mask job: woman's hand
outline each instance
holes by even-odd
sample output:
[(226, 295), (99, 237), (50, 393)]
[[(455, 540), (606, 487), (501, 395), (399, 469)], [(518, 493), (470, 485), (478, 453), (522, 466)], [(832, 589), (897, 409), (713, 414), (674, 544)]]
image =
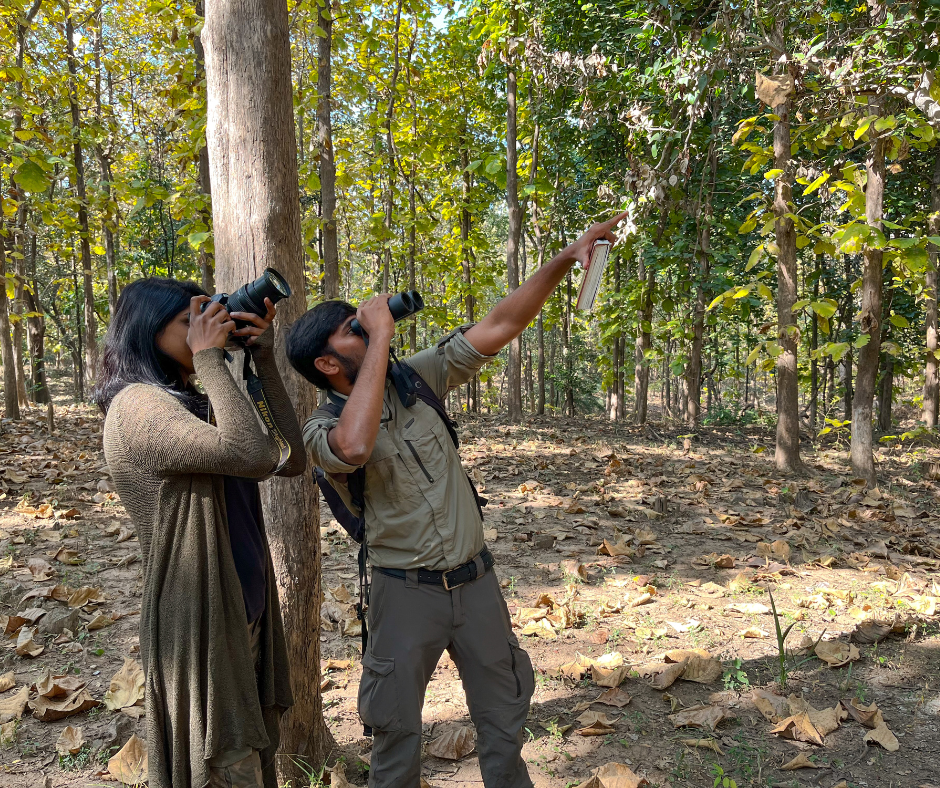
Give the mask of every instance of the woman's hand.
[(206, 296), (196, 296), (191, 299), (187, 343), (194, 355), (202, 350), (215, 347), (222, 349), (225, 345), (235, 328), (235, 324), (232, 318), (222, 305), (217, 302), (209, 303), (204, 312), (200, 310), (202, 305), (211, 300)]
[(253, 313), (239, 312), (232, 313), (231, 318), (252, 324), (232, 332), (232, 337), (248, 337), (246, 345), (250, 346), (256, 343), (258, 337), (268, 330), (276, 315), (276, 309), (273, 303), (269, 298), (265, 298), (264, 302), (268, 312), (262, 317)]

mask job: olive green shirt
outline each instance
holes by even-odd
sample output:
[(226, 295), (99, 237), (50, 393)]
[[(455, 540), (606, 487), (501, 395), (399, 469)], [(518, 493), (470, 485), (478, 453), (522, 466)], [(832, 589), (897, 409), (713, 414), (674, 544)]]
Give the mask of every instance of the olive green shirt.
[[(483, 549), (482, 520), (458, 453), (438, 413), (419, 399), (411, 409), (405, 408), (390, 380), (386, 382), (381, 423), (373, 451), (365, 466), (365, 524), (369, 558), (373, 566), (389, 568), (447, 570), (467, 562)], [(479, 353), (463, 335), (468, 325), (445, 337), (437, 346), (420, 352), (406, 360), (441, 399), (454, 388), (469, 381), (490, 358)], [(319, 409), (307, 420), (303, 432), (304, 442), (314, 462), (330, 474), (352, 473), (358, 467), (339, 459), (329, 446), (328, 435), (339, 419)], [(357, 513), (346, 484), (333, 477), (327, 477), (351, 511)]]

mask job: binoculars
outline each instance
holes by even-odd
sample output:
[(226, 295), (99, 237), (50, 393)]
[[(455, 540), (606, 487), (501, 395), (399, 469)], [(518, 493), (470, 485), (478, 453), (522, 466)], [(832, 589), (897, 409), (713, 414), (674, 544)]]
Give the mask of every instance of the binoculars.
[[(221, 303), (229, 313), (236, 312), (251, 312), (263, 318), (267, 313), (267, 308), (264, 302), (267, 297), (274, 303), (291, 296), (291, 290), (285, 279), (278, 272), (271, 268), (267, 268), (258, 279), (243, 286), (233, 294), (221, 293), (214, 294), (209, 301), (202, 304), (201, 311), (205, 311), (206, 307), (213, 302)], [(244, 321), (236, 320), (236, 327), (241, 328), (247, 325)]]
[[(418, 291), (412, 290), (402, 292), (391, 297), (387, 303), (395, 323), (410, 316), (423, 309), (425, 305), (423, 299)], [(350, 325), (350, 329), (358, 335), (363, 336), (364, 332), (358, 320), (354, 319)]]

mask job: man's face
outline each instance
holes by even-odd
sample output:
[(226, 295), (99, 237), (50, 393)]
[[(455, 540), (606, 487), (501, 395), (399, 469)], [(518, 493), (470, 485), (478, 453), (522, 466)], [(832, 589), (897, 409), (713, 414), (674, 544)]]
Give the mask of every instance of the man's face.
[(352, 314), (348, 316), (341, 326), (331, 335), (327, 349), (327, 354), (333, 357), (340, 366), (349, 384), (354, 386), (366, 352), (366, 344), (364, 338), (351, 330), (351, 324), (356, 315)]

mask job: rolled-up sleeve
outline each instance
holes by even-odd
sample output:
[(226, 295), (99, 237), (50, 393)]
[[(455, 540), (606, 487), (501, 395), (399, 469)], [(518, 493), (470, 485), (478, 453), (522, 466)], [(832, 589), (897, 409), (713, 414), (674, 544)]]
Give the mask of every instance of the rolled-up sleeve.
[(465, 383), (472, 379), (484, 365), (495, 357), (482, 354), (467, 340), (464, 334), (474, 324), (466, 324), (447, 335), (434, 347), (422, 351), (409, 358), (408, 362), (435, 391), (438, 396), (442, 398), (452, 389)]
[(337, 418), (326, 415), (314, 413), (307, 421), (304, 426), (303, 433), (304, 444), (314, 463), (320, 467), (326, 472), (335, 474), (354, 472), (359, 466), (353, 465), (342, 460), (334, 453), (328, 442), (328, 433), (338, 422)]

